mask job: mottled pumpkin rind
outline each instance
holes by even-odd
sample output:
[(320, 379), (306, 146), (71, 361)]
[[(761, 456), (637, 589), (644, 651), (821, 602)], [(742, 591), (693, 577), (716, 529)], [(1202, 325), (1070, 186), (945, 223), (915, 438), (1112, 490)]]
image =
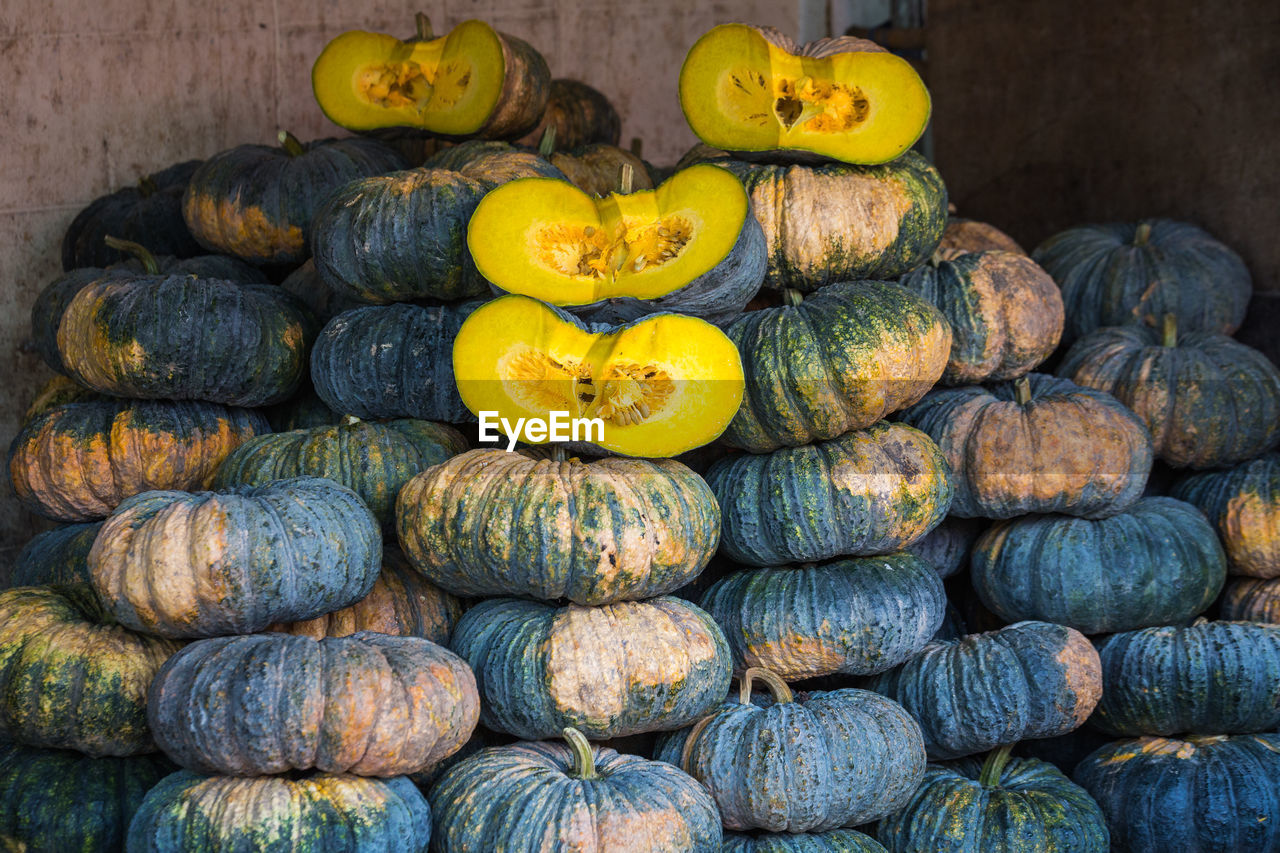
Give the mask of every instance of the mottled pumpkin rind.
[(29, 540), (18, 555), (3, 587), (40, 586), (57, 584), (90, 583), (87, 558), (101, 525), (101, 521), (65, 525), (40, 533)]
[(1280, 453), (1271, 452), (1223, 471), (1208, 471), (1187, 476), (1174, 483), (1170, 495), (1193, 504), (1205, 514), (1219, 535), (1226, 552), (1231, 574), (1260, 578), (1280, 578)]
[(778, 833), (745, 835), (726, 831), (721, 853), (886, 853), (886, 849), (870, 836), (852, 829), (839, 829), (821, 833)]

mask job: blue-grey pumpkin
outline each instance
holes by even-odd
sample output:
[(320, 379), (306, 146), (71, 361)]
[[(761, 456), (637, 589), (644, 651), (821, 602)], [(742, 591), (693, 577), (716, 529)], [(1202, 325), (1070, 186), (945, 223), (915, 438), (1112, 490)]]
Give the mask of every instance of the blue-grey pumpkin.
[(721, 853), (885, 853), (885, 848), (872, 837), (851, 829), (839, 829), (821, 833), (762, 833), (744, 834), (725, 832)]
[(63, 525), (36, 535), (21, 550), (4, 586), (12, 587), (91, 582), (86, 559), (102, 522), (88, 522)]
[(1172, 497), (1191, 503), (1204, 513), (1216, 530), (1225, 549), (1231, 574), (1262, 578), (1280, 578), (1280, 453), (1272, 452), (1228, 469), (1191, 474), (1175, 482), (1170, 492)]
[(984, 520), (949, 516), (922, 538), (908, 546), (905, 550), (920, 557), (930, 564), (941, 578), (947, 578), (958, 573), (968, 566), (971, 551), (974, 544), (988, 525)]

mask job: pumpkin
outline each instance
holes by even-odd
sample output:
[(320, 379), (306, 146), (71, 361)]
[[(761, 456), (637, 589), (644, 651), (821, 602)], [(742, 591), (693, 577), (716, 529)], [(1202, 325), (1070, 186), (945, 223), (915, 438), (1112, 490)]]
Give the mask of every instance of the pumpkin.
[(656, 189), (625, 193), (607, 192), (599, 199), (565, 181), (548, 178), (513, 181), (492, 191), (480, 201), (467, 228), (467, 243), (479, 272), (499, 290), (531, 296), (601, 322), (620, 322), (660, 311), (677, 311), (723, 324), (739, 314), (759, 289), (766, 272), (764, 237), (741, 182), (723, 169), (703, 164), (678, 172)]
[(712, 149), (694, 148), (681, 163), (685, 167), (698, 162), (710, 162), (732, 171), (743, 183), (751, 197), (753, 213), (762, 225), (768, 249), (768, 271), (764, 287), (777, 290), (794, 289), (807, 293), (836, 282), (895, 278), (929, 260), (945, 228), (947, 199), (942, 179), (934, 166), (912, 150), (881, 166), (858, 166), (836, 163), (785, 166), (749, 163)]
[(430, 583), (412, 567), (399, 549), (391, 545), (384, 545), (382, 569), (370, 592), (363, 598), (350, 606), (307, 620), (270, 625), (266, 630), (320, 639), (324, 637), (345, 637), (365, 630), (397, 636), (421, 637), (437, 644), (446, 644), (464, 608), (459, 599)]
[(4, 587), (40, 586), (54, 584), (90, 583), (87, 557), (101, 525), (101, 521), (64, 525), (38, 534), (23, 546)]
[(103, 400), (106, 396), (80, 385), (65, 375), (59, 374), (49, 379), (39, 390), (22, 416), (21, 423), (24, 426), (39, 416), (53, 409), (71, 403), (97, 401)]
[(280, 284), (281, 288), (293, 294), (310, 310), (320, 323), (327, 323), (332, 317), (345, 311), (360, 307), (365, 303), (353, 299), (323, 281), (316, 270), (314, 258), (310, 258), (290, 273)]
[(1045, 360), (1058, 345), (1064, 321), (1062, 296), (1051, 278), (1038, 265), (1024, 255), (1005, 252), (984, 251), (961, 255), (951, 260), (936, 260), (902, 277), (902, 284), (939, 308), (952, 329), (951, 353), (941, 381), (948, 385), (965, 385), (994, 380), (1012, 379), (1029, 372)]
[(169, 640), (137, 634), (115, 624), (87, 585), (17, 587), (0, 592), (0, 735), (29, 746), (72, 749), (94, 756), (127, 756), (156, 750), (146, 719), (147, 690), (154, 674), (179, 645)]
[(1103, 692), (1099, 656), (1086, 637), (1070, 627), (1026, 620), (993, 632), (969, 635), (958, 640), (934, 642), (899, 667), (877, 676), (867, 686), (901, 704), (920, 722), (929, 757), (935, 761), (983, 752), (1022, 740), (1058, 736), (1079, 727), (1092, 712)]
[(1280, 577), (1280, 453), (1272, 452), (1222, 471), (1211, 471), (1185, 476), (1172, 486), (1171, 496), (1191, 503), (1204, 512), (1216, 530), (1225, 548), (1231, 574), (1265, 578)]
[(969, 558), (974, 544), (986, 527), (984, 520), (947, 517), (936, 527), (922, 538), (906, 548), (908, 552), (920, 557), (932, 566), (941, 578), (951, 577), (969, 565)]
[[(529, 419), (545, 421), (548, 429), (539, 435), (527, 432), (518, 437), (535, 445), (552, 440), (551, 412), (563, 412), (575, 431), (587, 421), (585, 433), (571, 435), (568, 423), (561, 422), (562, 439), (587, 441), (609, 451), (628, 456), (669, 457), (708, 443), (723, 433), (742, 399), (742, 364), (736, 349), (720, 330), (701, 319), (675, 314), (656, 314), (620, 327), (589, 327), (571, 315), (526, 296), (507, 295), (482, 305), (464, 321), (453, 343), (453, 368), (459, 394), (471, 413), (488, 412), (495, 428), (505, 419), (510, 426)], [(516, 427), (502, 427), (509, 435)]]
[(1125, 510), (1142, 496), (1153, 461), (1150, 439), (1143, 421), (1110, 395), (1044, 374), (1031, 374), (1008, 383), (935, 390), (899, 417), (927, 434), (938, 444), (955, 477), (955, 495), (950, 511), (955, 516), (1004, 519), (1031, 513), (1062, 513), (1095, 519)]
[(878, 673), (902, 662), (925, 646), (943, 621), (946, 599), (941, 580), (931, 566), (911, 554), (899, 553), (886, 556), (845, 559), (820, 565), (759, 569), (735, 572), (716, 582), (698, 602), (725, 631), (732, 651), (736, 672), (751, 667), (763, 667), (790, 681), (834, 674), (863, 675)]
[(395, 499), (401, 487), (419, 472), (468, 449), (466, 439), (453, 427), (427, 421), (404, 419), (373, 423), (353, 419), (348, 423), (259, 436), (237, 447), (220, 464), (212, 486), (219, 489), (242, 485), (259, 486), (273, 481), (302, 476), (326, 477), (353, 490), (384, 526), (393, 521)]
[(821, 833), (775, 833), (750, 834), (726, 833), (721, 850), (725, 853), (885, 853), (885, 848), (871, 837), (853, 829), (839, 829)]
[(973, 760), (928, 765), (923, 782), (903, 809), (879, 822), (875, 834), (890, 853), (934, 853), (941, 850), (957, 853), (988, 853), (992, 851), (1059, 851), (1063, 853), (1110, 853), (1109, 833), (1102, 811), (1090, 795), (1051, 764), (1032, 758), (1009, 758), (1010, 746), (989, 752), (983, 764)]
[(1220, 604), (1220, 614), (1222, 619), (1280, 624), (1280, 579), (1234, 578), (1225, 585)]
[(564, 148), (575, 148), (594, 144), (619, 145), (621, 131), (621, 119), (616, 109), (604, 94), (586, 83), (569, 78), (555, 78), (550, 81), (547, 103), (539, 123), (517, 142), (521, 145), (536, 146), (543, 140), (548, 128), (553, 128), (558, 145)]
[(449, 645), (473, 668), (482, 699), (481, 722), (488, 728), (526, 738), (550, 737), (568, 725), (579, 729), (588, 737), (599, 739), (681, 727), (695, 721), (719, 705), (728, 690), (732, 664), (724, 633), (708, 614), (685, 600), (664, 596), (641, 602), (622, 602), (595, 607), (553, 605), (518, 599), (486, 599), (467, 611), (456, 626)]
[(174, 769), (160, 754), (115, 758), (91, 758), (72, 751), (36, 749), (0, 742), (0, 836), (6, 849), (35, 853), (113, 853), (123, 849), (127, 826), (148, 790)]
[(280, 131), (280, 146), (241, 145), (219, 153), (204, 162), (191, 178), (183, 199), (183, 218), (198, 242), (212, 251), (229, 254), (257, 264), (299, 264), (310, 255), (309, 238), (314, 210), (331, 191), (354, 179), (402, 169), (406, 164), (395, 150), (372, 139), (326, 139), (303, 144), (286, 131)]
[(431, 581), (459, 596), (519, 595), (546, 600), (566, 599), (582, 605), (606, 604), (625, 599), (643, 599), (671, 592), (696, 577), (712, 558), (719, 540), (719, 507), (704, 480), (678, 461), (607, 458), (589, 463), (576, 459), (558, 462), (495, 449), (471, 451), (428, 469), (408, 481), (397, 498), (397, 530), (407, 558)]
[(752, 566), (775, 566), (791, 562), (810, 562), (843, 555), (857, 556), (887, 554), (912, 545), (942, 520), (951, 501), (953, 488), (947, 465), (935, 444), (925, 434), (902, 424), (880, 422), (865, 430), (853, 431), (839, 438), (761, 455), (735, 455), (714, 463), (705, 476), (721, 507), (721, 548), (733, 561)]
[(298, 478), (224, 493), (146, 492), (124, 501), (102, 527), (88, 558), (94, 586), (117, 621), (130, 628), (167, 637), (197, 637), (252, 633), (277, 622), (309, 619), (351, 605), (368, 594), (378, 575), (382, 542), (377, 522), (355, 493), (325, 478)]
[(418, 15), (416, 36), (404, 42), (390, 35), (356, 31), (344, 32), (326, 45), (312, 68), (312, 88), (320, 108), (332, 122), (351, 131), (391, 127), (416, 127), (444, 136), (500, 138), (518, 137), (532, 129), (542, 117), (550, 92), (551, 74), (543, 56), (524, 40), (496, 31), (482, 20), (464, 20), (443, 37), (434, 34), (426, 15)]
[(1182, 740), (1151, 737), (1120, 741), (1099, 749), (1079, 764), (1073, 778), (1099, 803), (1111, 831), (1112, 849), (1124, 853), (1167, 853), (1171, 851), (1195, 851), (1199, 853), (1275, 853), (1280, 850), (1280, 797), (1276, 791), (1276, 780), (1280, 775), (1280, 734), (1253, 734), (1232, 736), (1190, 736)]
[(1226, 568), (1224, 554), (1211, 527), (1193, 506), (1167, 497), (1148, 497), (1121, 514), (1095, 521), (1057, 515), (1032, 516), (997, 523), (980, 537), (971, 556), (971, 579), (981, 603), (1006, 620), (1041, 619), (1071, 626), (1087, 634), (1108, 633), (1174, 623), (1192, 618), (1209, 606), (1223, 586)]
[(758, 453), (835, 438), (852, 430), (865, 428), (921, 399), (943, 374), (952, 340), (947, 321), (930, 303), (893, 283), (869, 281), (833, 284), (794, 304), (743, 313), (725, 331), (741, 353), (745, 383), (743, 404), (724, 435), (726, 444)]
[[(576, 147), (562, 146), (558, 149), (555, 131), (548, 128), (531, 148), (490, 140), (470, 140), (439, 151), (426, 161), (426, 167), (456, 170), (472, 170), (479, 164), (530, 163), (538, 167), (538, 175), (566, 180), (590, 196), (607, 196), (612, 192), (628, 194), (634, 191), (654, 190), (653, 169), (636, 154), (611, 144), (589, 144)], [(526, 169), (507, 174), (501, 183), (514, 178), (532, 177)]]
[(338, 315), (323, 326), (311, 354), (311, 377), (317, 395), (331, 410), (362, 418), (410, 418), (457, 423), (475, 420), (460, 399), (453, 377), (453, 344), (459, 328), (474, 306), (425, 308), (411, 305), (361, 307)]
[(431, 808), (438, 826), (432, 849), (444, 853), (491, 850), (507, 853), (537, 853), (549, 850), (587, 850), (623, 853), (720, 853), (722, 829), (713, 799), (697, 782), (669, 764), (620, 753), (604, 746), (593, 746), (576, 729), (566, 728), (562, 734), (567, 745), (541, 741), (485, 749), (451, 767), (430, 790)]
[(432, 824), (428, 802), (407, 777), (379, 779), (340, 774), (316, 773), (293, 778), (289, 776), (236, 777), (206, 776), (183, 769), (162, 779), (145, 797), (128, 829), (127, 850), (131, 853), (213, 853), (224, 851), (347, 853), (427, 853)]
[(262, 411), (274, 432), (287, 432), (348, 423), (348, 418), (338, 414), (328, 407), (315, 391), (309, 380), (297, 394), (285, 402), (266, 407)]
[(1162, 332), (1143, 326), (1106, 327), (1094, 330), (1075, 342), (1058, 368), (1058, 373), (1081, 385), (1109, 392), (1140, 416), (1150, 430), (1156, 455), (1174, 467), (1208, 468), (1236, 464), (1272, 449), (1280, 442), (1280, 370), (1261, 353), (1218, 333), (1178, 334), (1175, 314), (1166, 314)]
[[(783, 680), (771, 671), (752, 667), (743, 674), (737, 702), (730, 700), (691, 729), (662, 737), (655, 756), (684, 769), (713, 794), (726, 829), (762, 829), (769, 832), (817, 832), (870, 822), (900, 809), (921, 781), (926, 761), (919, 726), (901, 706), (877, 694), (859, 688), (794, 694)], [(757, 678), (768, 687), (772, 700), (765, 708), (751, 702), (751, 688)]]
[(928, 90), (910, 63), (871, 41), (851, 37), (823, 38), (800, 46), (775, 28), (735, 24), (718, 25), (698, 39), (685, 58), (679, 77), (680, 104), (692, 131), (708, 145), (734, 151), (763, 152), (779, 159), (796, 152), (853, 163), (883, 163), (898, 157), (917, 141), (929, 121), (931, 106)]
[(1017, 241), (995, 226), (979, 221), (949, 216), (942, 238), (935, 254), (946, 260), (950, 260), (961, 255), (973, 252), (999, 251), (1024, 255), (1028, 254)]
[(1113, 736), (1168, 735), (1185, 733), (1232, 734), (1275, 730), (1280, 724), (1280, 627), (1249, 622), (1211, 622), (1201, 619), (1188, 627), (1166, 626), (1113, 634), (1096, 644), (1102, 664), (1104, 694), (1090, 722)]
[(201, 488), (207, 486), (224, 458), (238, 446), (270, 429), (258, 412), (200, 402), (106, 400), (74, 403), (55, 408), (26, 424), (9, 449), (9, 471), (15, 493), (25, 506), (41, 515), (63, 521), (86, 521), (105, 517), (125, 498), (147, 490)]
[(1165, 313), (1174, 313), (1182, 333), (1204, 332), (1230, 335), (1241, 325), (1252, 290), (1251, 277), (1239, 255), (1195, 225), (1164, 219), (1149, 219), (1138, 222), (1079, 226), (1052, 236), (1033, 251), (1032, 256), (1059, 284), (1067, 311), (1063, 339), (1067, 345), (1096, 328), (1125, 325), (1159, 326)]

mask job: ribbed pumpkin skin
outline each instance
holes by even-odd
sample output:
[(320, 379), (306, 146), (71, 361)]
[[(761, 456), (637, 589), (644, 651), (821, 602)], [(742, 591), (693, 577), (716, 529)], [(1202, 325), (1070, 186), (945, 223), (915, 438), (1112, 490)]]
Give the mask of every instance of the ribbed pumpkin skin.
[(554, 126), (556, 145), (561, 148), (574, 148), (595, 143), (618, 145), (620, 139), (621, 123), (619, 114), (605, 95), (587, 84), (573, 79), (557, 78), (550, 82), (548, 101), (539, 124), (516, 143), (537, 146), (542, 140), (547, 128)]
[(1054, 853), (1109, 853), (1109, 830), (1098, 803), (1051, 764), (1031, 758), (1013, 758), (1002, 770), (998, 784), (990, 788), (979, 782), (981, 763), (970, 760), (928, 765), (923, 782), (903, 809), (879, 822), (876, 836), (890, 853), (992, 853), (996, 851), (1044, 851)]
[(325, 323), (338, 314), (366, 304), (340, 293), (320, 279), (315, 267), (314, 259), (309, 259), (294, 270), (279, 284), (281, 288), (291, 293), (310, 309), (320, 323)]
[(575, 779), (572, 753), (559, 743), (535, 742), (485, 749), (451, 767), (429, 792), (437, 829), (432, 849), (441, 853), (488, 851), (495, 853), (537, 853), (554, 850), (626, 851), (630, 853), (719, 853), (722, 832), (714, 801), (698, 783), (671, 765), (596, 746), (592, 750), (599, 779)]
[(1071, 626), (1087, 634), (1107, 633), (1168, 624), (1192, 618), (1209, 606), (1222, 588), (1226, 570), (1225, 557), (1213, 531), (1196, 508), (1167, 497), (1144, 498), (1126, 512), (1096, 521), (1060, 516), (1034, 516), (998, 523), (982, 535), (971, 556), (971, 582), (983, 604), (1006, 620), (1041, 619)]
[(466, 450), (468, 444), (460, 432), (447, 425), (418, 420), (402, 419), (378, 423), (361, 422), (264, 435), (242, 444), (221, 463), (212, 486), (219, 489), (242, 485), (258, 486), (277, 480), (301, 476), (325, 477), (354, 490), (383, 525), (393, 522), (395, 498), (403, 485), (421, 471)]
[(1280, 848), (1280, 795), (1275, 782), (1280, 776), (1280, 734), (1259, 734), (1228, 737), (1148, 738), (1120, 741), (1097, 750), (1078, 765), (1073, 778), (1096, 800), (1107, 818), (1115, 853), (1242, 853), (1276, 853)]
[(733, 561), (752, 566), (771, 566), (794, 562), (810, 562), (843, 555), (871, 555), (891, 553), (913, 544), (942, 520), (951, 502), (953, 487), (946, 461), (928, 436), (907, 426), (883, 422), (832, 440), (757, 456), (737, 455), (717, 461), (705, 476), (722, 509), (721, 548)]
[(1218, 533), (1226, 552), (1230, 573), (1260, 578), (1280, 578), (1280, 453), (1273, 452), (1223, 471), (1214, 471), (1192, 474), (1175, 483), (1171, 491), (1173, 497), (1193, 504), (1205, 514)]
[(98, 401), (106, 399), (106, 395), (83, 387), (67, 376), (59, 374), (51, 378), (39, 389), (22, 416), (21, 422), (22, 426), (53, 409), (70, 403)]
[(1021, 622), (993, 632), (969, 635), (959, 640), (935, 642), (901, 666), (874, 678), (867, 686), (901, 703), (921, 724), (929, 758), (936, 760), (970, 755), (1022, 740), (1060, 735), (1079, 727), (1094, 709), (1102, 692), (1099, 657), (1090, 642), (1074, 629), (1043, 622)]
[(331, 191), (351, 180), (405, 168), (405, 161), (392, 149), (370, 138), (318, 140), (304, 145), (304, 153), (293, 157), (281, 146), (241, 145), (213, 155), (193, 174), (183, 200), (183, 216), (196, 240), (214, 252), (223, 252), (257, 264), (299, 264), (308, 257), (311, 224), (315, 209)]
[(1053, 280), (1037, 264), (1022, 254), (982, 251), (922, 266), (902, 278), (902, 284), (939, 308), (952, 329), (951, 353), (941, 382), (949, 386), (1015, 378), (1034, 369), (1054, 351), (1060, 339), (1064, 321), (1062, 297)]
[(153, 489), (193, 489), (207, 486), (225, 457), (241, 444), (270, 429), (258, 412), (198, 402), (106, 400), (99, 402), (71, 403), (53, 410), (26, 424), (9, 449), (9, 472), (15, 493), (26, 507), (45, 517), (72, 522), (104, 518), (126, 497)]
[(725, 330), (742, 355), (745, 384), (743, 403), (723, 437), (724, 443), (756, 453), (835, 438), (855, 429), (865, 429), (891, 413), (916, 403), (941, 377), (952, 339), (944, 316), (923, 300), (891, 282), (841, 282), (828, 286), (794, 307), (777, 307), (744, 313)]
[(949, 216), (937, 252), (940, 257), (949, 260), (964, 254), (975, 252), (1000, 251), (1026, 255), (1026, 251), (1011, 237), (995, 226), (978, 221)]
[(745, 835), (725, 833), (721, 853), (886, 853), (885, 848), (871, 837), (855, 830), (839, 829), (827, 832), (811, 834), (792, 834), (788, 833)]
[(385, 779), (318, 773), (295, 779), (281, 776), (250, 778), (205, 776), (183, 769), (164, 778), (147, 795), (128, 829), (127, 850), (131, 853), (224, 853), (228, 851), (253, 851), (257, 853), (292, 853), (298, 851), (350, 851), (354, 853), (427, 853), (432, 826), (431, 813), (425, 798), (407, 777)]
[(180, 645), (168, 640), (136, 634), (112, 623), (87, 585), (61, 587), (21, 587), (0, 592), (0, 735), (30, 746), (72, 749), (94, 756), (120, 756), (151, 752), (156, 749), (146, 722), (146, 694), (153, 675)]
[(143, 399), (190, 399), (244, 406), (258, 406), (285, 400), (296, 390), (305, 373), (307, 348), (313, 333), (303, 309), (293, 296), (272, 285), (244, 285), (218, 280), (179, 276), (141, 277), (100, 279), (81, 289), (66, 308), (58, 333), (58, 347), (69, 374), (83, 385), (107, 393)]
[(455, 654), (424, 639), (367, 632), (346, 637), (315, 639), (276, 633), (202, 640), (189, 644), (165, 663), (152, 682), (148, 698), (148, 721), (159, 748), (180, 766), (200, 772), (252, 777), (308, 769), (368, 776), (392, 776), (425, 770), (459, 749), (470, 736), (478, 719), (479, 699), (470, 668)]
[[(1126, 325), (1159, 325), (1164, 314), (1176, 313), (1178, 328), (1184, 332), (1232, 333), (1240, 326), (1253, 288), (1249, 272), (1238, 255), (1195, 225), (1155, 218), (1138, 223), (1119, 223), (1076, 227), (1052, 236), (1033, 251), (1032, 257), (1055, 279), (1062, 291), (1067, 319), (1062, 342), (1069, 343), (1098, 327)], [(1134, 246), (1139, 225), (1150, 226), (1150, 235), (1144, 246)]]
[(4, 587), (39, 586), (51, 584), (90, 583), (87, 561), (88, 554), (101, 526), (101, 521), (65, 525), (38, 534), (27, 543), (19, 554)]
[(1142, 496), (1153, 460), (1150, 438), (1142, 421), (1110, 395), (1044, 374), (1029, 374), (1031, 400), (1025, 407), (1016, 403), (1014, 383), (935, 390), (899, 418), (929, 435), (939, 446), (956, 480), (951, 513), (960, 517), (1011, 518), (1031, 513), (1063, 513), (1089, 518), (1103, 517), (1125, 510)]
[(707, 484), (689, 468), (673, 460), (606, 458), (595, 462), (539, 460), (497, 449), (480, 449), (457, 456), (412, 478), (401, 491), (397, 503), (397, 530), (407, 558), (431, 581), (460, 596), (522, 595), (543, 600), (567, 599), (578, 604), (595, 605), (648, 598), (676, 590), (705, 568), (719, 543), (720, 510)]
[(909, 546), (905, 550), (920, 557), (930, 564), (942, 579), (958, 573), (968, 566), (971, 552), (974, 544), (987, 526), (984, 520), (947, 517), (940, 524), (918, 541)]
[(817, 566), (773, 568), (739, 571), (718, 581), (703, 595), (699, 603), (723, 628), (733, 654), (735, 671), (740, 672), (748, 667), (765, 667), (788, 681), (834, 674), (867, 675), (881, 672), (902, 662), (925, 646), (942, 624), (947, 599), (939, 576), (922, 560), (904, 552), (881, 557), (844, 559)]
[(1275, 730), (1280, 724), (1280, 627), (1246, 622), (1198, 622), (1188, 627), (1160, 627), (1110, 635), (1097, 644), (1103, 670), (1103, 696), (1090, 723), (1115, 736), (1168, 735), (1185, 733), (1232, 734)]
[(88, 558), (95, 588), (118, 621), (133, 629), (170, 637), (204, 637), (257, 632), (276, 622), (309, 619), (350, 605), (364, 597), (377, 579), (381, 555), (381, 534), (376, 522), (355, 493), (325, 478), (300, 478), (223, 493), (148, 492), (125, 501), (105, 523)]
[(19, 850), (28, 853), (113, 853), (122, 849), (129, 823), (147, 791), (175, 768), (159, 754), (124, 758), (92, 758), (73, 751), (36, 749), (0, 742), (0, 836), (7, 850)]
[(1224, 589), (1220, 605), (1220, 614), (1222, 619), (1280, 624), (1280, 579), (1235, 578), (1229, 582)]
[(1273, 449), (1280, 440), (1280, 370), (1261, 353), (1220, 334), (1181, 334), (1175, 347), (1162, 346), (1160, 330), (1135, 326), (1099, 328), (1075, 342), (1060, 365), (1057, 373), (1079, 384), (1110, 393), (1142, 418), (1151, 434), (1156, 455), (1174, 467), (1209, 468), (1237, 463)]
[(326, 323), (311, 353), (311, 377), (318, 395), (334, 411), (363, 418), (414, 418), (455, 423), (473, 422), (477, 419), (467, 410), (458, 393), (454, 377), (452, 354), (454, 338), (471, 309), (445, 306), (428, 308), (404, 304), (385, 306), (371, 306), (342, 313)]
[(486, 727), (529, 739), (557, 736), (565, 726), (574, 726), (589, 738), (604, 739), (628, 734), (677, 728), (695, 721), (719, 705), (728, 690), (732, 659), (723, 633), (710, 616), (691, 603), (665, 595), (645, 602), (624, 602), (596, 607), (562, 607), (518, 599), (487, 599), (469, 610), (457, 624), (449, 646), (472, 666), (483, 701), (480, 720)]

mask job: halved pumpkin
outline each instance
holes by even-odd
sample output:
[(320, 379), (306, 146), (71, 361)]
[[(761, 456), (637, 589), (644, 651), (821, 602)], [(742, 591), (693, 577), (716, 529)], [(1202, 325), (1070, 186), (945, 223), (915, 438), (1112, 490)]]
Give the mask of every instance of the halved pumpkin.
[(680, 71), (679, 92), (682, 109), (693, 132), (709, 145), (733, 151), (799, 150), (858, 164), (886, 163), (906, 151), (922, 134), (931, 113), (930, 96), (918, 74), (907, 61), (866, 40), (843, 37), (799, 45), (775, 29), (727, 23), (712, 29), (693, 45)]
[[(453, 346), (454, 373), (462, 400), (472, 412), (492, 411), (514, 425), (519, 418), (549, 419), (549, 412), (564, 411), (571, 418), (601, 418), (603, 436), (593, 433), (590, 441), (605, 449), (627, 456), (668, 457), (706, 444), (722, 434), (738, 409), (743, 395), (743, 369), (736, 347), (719, 329), (697, 318), (673, 314), (655, 314), (628, 325), (592, 331), (571, 315), (528, 297), (509, 294), (478, 308), (461, 326)], [(517, 437), (529, 443), (548, 443), (525, 433)]]
[(513, 36), (499, 33), (483, 21), (465, 20), (446, 35), (436, 39), (424, 17), (419, 17), (419, 35), (405, 42), (390, 35), (358, 31), (345, 32), (327, 44), (311, 70), (314, 95), (327, 118), (349, 130), (370, 130), (388, 127), (416, 127), (447, 136), (499, 138), (520, 136), (534, 127), (541, 118), (550, 90), (550, 72), (545, 60), (533, 47)]

